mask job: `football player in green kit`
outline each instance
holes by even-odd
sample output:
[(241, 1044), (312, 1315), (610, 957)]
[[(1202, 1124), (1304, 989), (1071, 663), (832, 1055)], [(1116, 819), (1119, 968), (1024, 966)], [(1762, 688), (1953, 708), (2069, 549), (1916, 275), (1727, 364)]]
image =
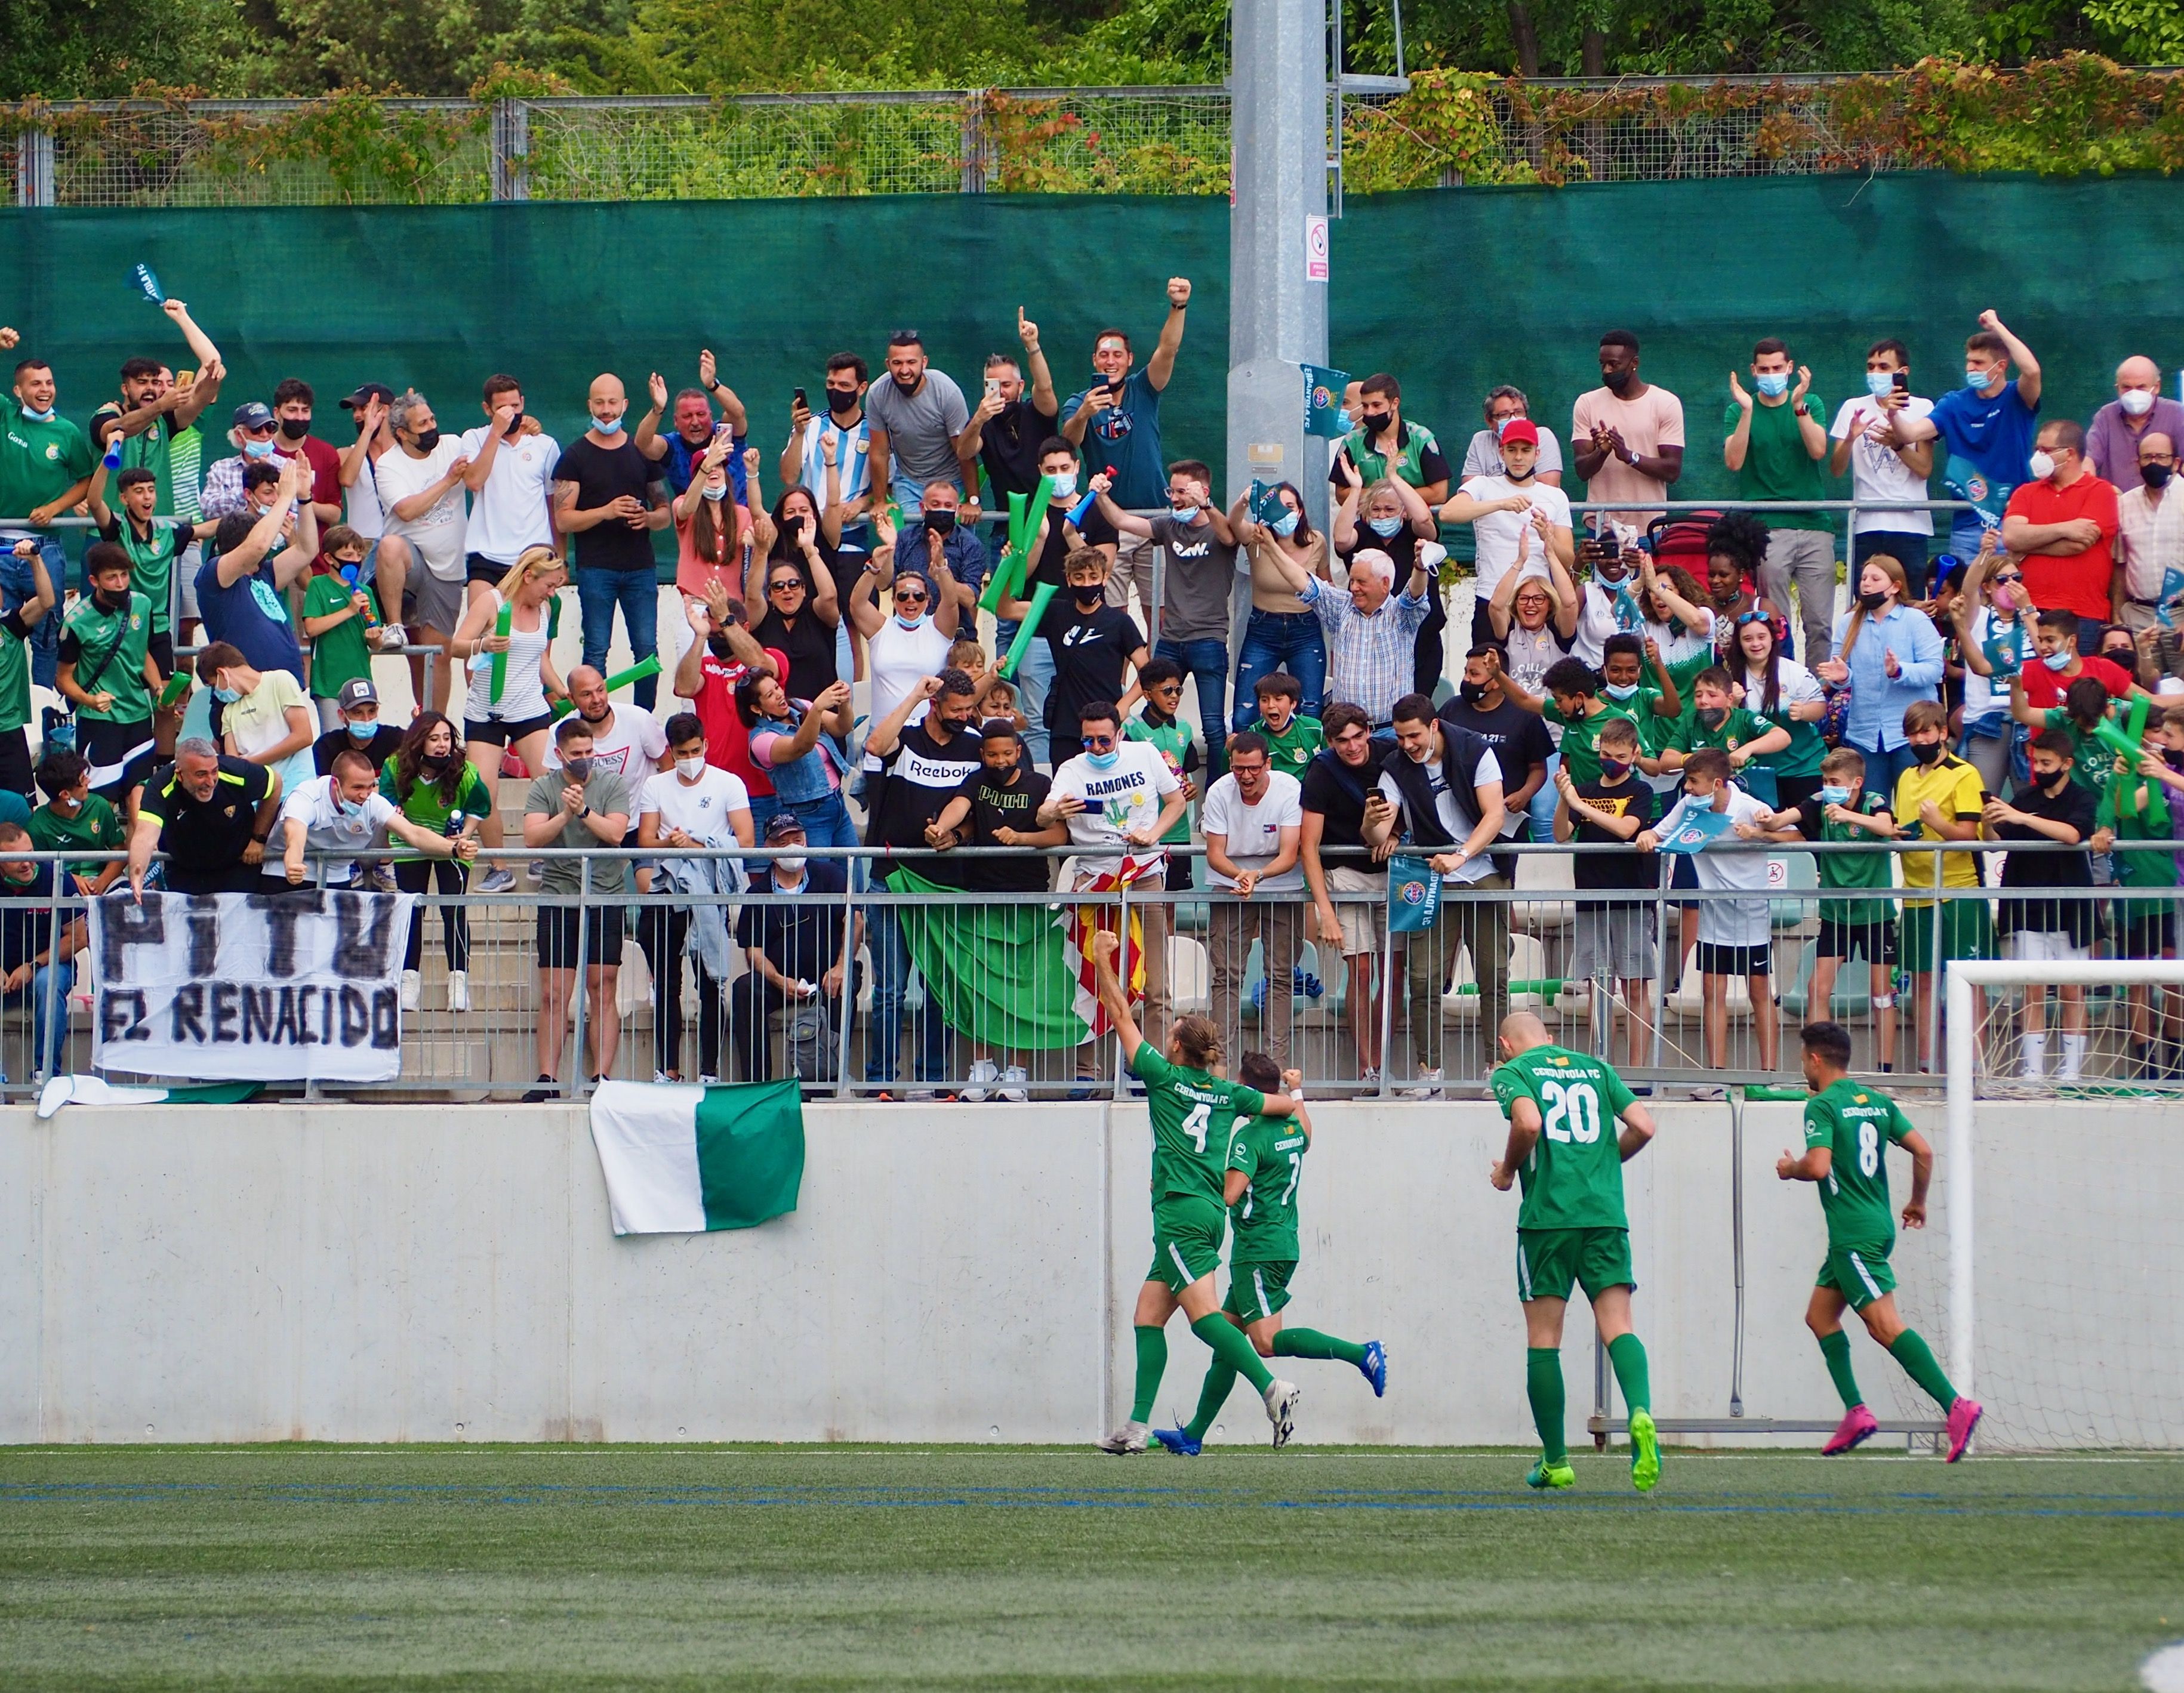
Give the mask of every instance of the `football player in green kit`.
[[(1310, 1328), (1284, 1328), (1282, 1316), (1299, 1255), (1296, 1195), (1303, 1156), (1311, 1144), (1312, 1126), (1299, 1095), (1299, 1072), (1279, 1072), (1269, 1056), (1251, 1051), (1239, 1062), (1240, 1079), (1264, 1091), (1279, 1086), (1297, 1106), (1291, 1117), (1255, 1117), (1235, 1130), (1228, 1152), (1224, 1196), (1233, 1223), (1229, 1294), (1223, 1312), (1246, 1334), (1259, 1355), (1335, 1360), (1357, 1367), (1379, 1396), (1384, 1395), (1387, 1374), (1386, 1350), (1379, 1340), (1353, 1343)], [(1178, 1456), (1195, 1456), (1234, 1384), (1235, 1371), (1217, 1356), (1207, 1372), (1196, 1413), (1184, 1428), (1154, 1431), (1159, 1444)]]
[(1912, 1191), (1902, 1213), (1905, 1228), (1924, 1228), (1933, 1161), (1932, 1149), (1888, 1095), (1847, 1075), (1852, 1049), (1848, 1032), (1833, 1022), (1814, 1022), (1801, 1029), (1804, 1075), (1811, 1094), (1804, 1111), (1806, 1150), (1801, 1156), (1785, 1151), (1776, 1163), (1779, 1178), (1817, 1183), (1827, 1225), (1829, 1248), (1806, 1314), (1847, 1410), (1843, 1421), (1822, 1449), (1826, 1456), (1847, 1452), (1877, 1431), (1879, 1426), (1857, 1386), (1841, 1317), (1846, 1307), (1857, 1312), (1869, 1333), (1947, 1413), (1949, 1463), (1960, 1461), (1983, 1412), (1980, 1403), (1958, 1394), (1922, 1336), (1905, 1324), (1897, 1308), (1890, 1264), (1896, 1226), (1885, 1156), (1890, 1144), (1901, 1144), (1913, 1157)]
[(1273, 1377), (1242, 1332), (1226, 1320), (1214, 1284), (1227, 1223), (1223, 1174), (1232, 1134), (1239, 1117), (1288, 1117), (1295, 1109), (1290, 1099), (1228, 1081), (1216, 1073), (1221, 1060), (1217, 1034), (1209, 1020), (1190, 1014), (1173, 1019), (1166, 1057), (1143, 1039), (1114, 968), (1120, 938), (1103, 932), (1092, 938), (1096, 988), (1120, 1039), (1127, 1067), (1145, 1084), (1154, 1142), (1152, 1172), (1154, 1257), (1135, 1309), (1136, 1367), (1134, 1403), (1129, 1420), (1098, 1444), (1101, 1450), (1117, 1455), (1145, 1451), (1150, 1436), (1150, 1417), (1167, 1359), (1165, 1324), (1180, 1304), (1195, 1334), (1224, 1362), (1260, 1391), (1278, 1448), (1290, 1438), (1299, 1389)]
[(1505, 1192), (1521, 1178), (1524, 1190), (1518, 1230), (1517, 1272), (1526, 1323), (1528, 1395), (1544, 1455), (1525, 1476), (1528, 1485), (1542, 1490), (1568, 1488), (1576, 1479), (1567, 1452), (1560, 1348), (1566, 1307), (1573, 1282), (1584, 1288), (1629, 1410), (1632, 1483), (1641, 1492), (1651, 1490), (1659, 1478), (1662, 1459), (1653, 1420), (1646, 1351), (1630, 1327), (1632, 1271), (1620, 1166), (1645, 1147), (1655, 1131), (1650, 1114), (1605, 1061), (1552, 1045), (1539, 1017), (1520, 1011), (1503, 1019), (1498, 1041), (1505, 1061), (1493, 1073), (1490, 1084), (1511, 1128), (1504, 1156), (1490, 1171), (1494, 1187)]

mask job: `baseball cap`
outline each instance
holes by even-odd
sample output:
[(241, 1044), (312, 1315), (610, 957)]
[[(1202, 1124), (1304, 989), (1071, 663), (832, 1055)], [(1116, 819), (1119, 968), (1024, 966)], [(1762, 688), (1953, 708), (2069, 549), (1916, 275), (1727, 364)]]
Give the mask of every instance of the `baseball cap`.
[(339, 402), (339, 408), (350, 410), (361, 409), (373, 397), (389, 404), (397, 397), (391, 388), (382, 383), (366, 382)]
[(1508, 421), (1501, 432), (1500, 441), (1505, 445), (1513, 442), (1526, 443), (1537, 446), (1539, 442), (1539, 434), (1535, 425), (1529, 420), (1519, 417)]
[(777, 844), (791, 838), (804, 839), (805, 829), (800, 820), (793, 814), (782, 811), (767, 821), (763, 844), (769, 845)]
[(371, 681), (366, 677), (355, 677), (343, 683), (338, 693), (338, 705), (343, 710), (353, 710), (362, 705), (379, 704), (379, 697)]
[(247, 429), (264, 427), (275, 420), (270, 409), (261, 402), (254, 401), (239, 405), (232, 414), (231, 425), (235, 427)]

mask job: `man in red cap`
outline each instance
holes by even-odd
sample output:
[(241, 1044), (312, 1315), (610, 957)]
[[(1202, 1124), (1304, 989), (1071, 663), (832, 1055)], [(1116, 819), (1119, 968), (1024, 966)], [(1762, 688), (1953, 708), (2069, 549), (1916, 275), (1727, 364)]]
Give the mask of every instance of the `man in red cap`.
[(1574, 546), (1570, 503), (1561, 489), (1538, 481), (1539, 438), (1535, 425), (1521, 416), (1509, 421), (1501, 433), (1502, 475), (1468, 477), (1438, 513), (1443, 521), (1474, 524), (1477, 577), (1474, 589), (1472, 645), (1493, 643), (1495, 639), (1487, 604), (1504, 575), (1517, 565), (1520, 536), (1529, 530), (1524, 569), (1528, 574), (1548, 576), (1547, 556), (1551, 552), (1568, 569), (1574, 569)]

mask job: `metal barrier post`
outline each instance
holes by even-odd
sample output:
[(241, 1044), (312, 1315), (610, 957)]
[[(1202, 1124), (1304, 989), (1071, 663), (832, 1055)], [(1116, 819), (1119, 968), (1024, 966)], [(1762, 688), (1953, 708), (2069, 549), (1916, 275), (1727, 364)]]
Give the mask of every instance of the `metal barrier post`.
[(1738, 1086), (1727, 1089), (1730, 1123), (1730, 1145), (1734, 1306), (1732, 1339), (1732, 1375), (1730, 1400), (1730, 1415), (1735, 1418), (1742, 1417), (1741, 1381), (1746, 1333), (1746, 1256), (1744, 1234), (1744, 1169), (1743, 1161), (1745, 1089)]
[[(1381, 962), (1380, 1066), (1379, 1097), (1384, 1100), (1393, 1096), (1392, 1028), (1396, 997), (1393, 972), (1395, 935), (1391, 922), (1384, 923), (1384, 951)], [(1416, 1032), (1412, 1033), (1415, 1044)]]
[[(837, 1072), (835, 1096), (843, 1100), (850, 1096), (850, 1062), (852, 1043), (851, 1035), (856, 1000), (855, 925), (856, 914), (854, 896), (855, 861), (844, 860), (843, 957), (846, 964), (842, 987), (839, 1027), (837, 1039)], [(760, 1035), (770, 1042), (770, 1033), (761, 1027)], [(822, 974), (821, 1000), (824, 1002)]]
[(36, 1012), (36, 967), (33, 962), (33, 982), (24, 1000), (31, 1012), (33, 1053), (29, 1070), (35, 1079), (42, 1082), (49, 1073), (58, 1073), (58, 1052), (53, 1054), (55, 1061), (48, 1065), (48, 1045), (58, 1033), (64, 1039), (65, 1026), (55, 1023), (55, 992), (61, 955), (62, 934), (60, 912), (61, 888), (66, 869), (57, 860), (52, 866), (47, 952), (48, 956), (45, 1019), (42, 1040)]
[(563, 1085), (564, 1098), (583, 1098), (588, 1083), (584, 1052), (588, 1021), (586, 998), (588, 975), (588, 915), (591, 856), (588, 852), (579, 859), (580, 883), (577, 895), (575, 958), (576, 977), (572, 992), (574, 1051), (570, 1057), (569, 1080)]
[[(1656, 897), (1658, 945), (1657, 968), (1653, 977), (1651, 1067), (1658, 1070), (1662, 1066), (1663, 1055), (1666, 989), (1666, 977), (1672, 957), (1668, 930), (1668, 894), (1674, 868), (1666, 857), (1662, 857), (1658, 866)], [(1680, 972), (1682, 961), (1680, 955), (1674, 956), (1674, 966)]]
[(1933, 915), (1930, 986), (1928, 994), (1926, 1050), (1935, 1073), (1942, 1073), (1946, 1068), (1941, 1047), (1942, 1005), (1946, 982), (1946, 940), (1949, 920), (1943, 896), (1943, 852), (1937, 847), (1933, 855)]

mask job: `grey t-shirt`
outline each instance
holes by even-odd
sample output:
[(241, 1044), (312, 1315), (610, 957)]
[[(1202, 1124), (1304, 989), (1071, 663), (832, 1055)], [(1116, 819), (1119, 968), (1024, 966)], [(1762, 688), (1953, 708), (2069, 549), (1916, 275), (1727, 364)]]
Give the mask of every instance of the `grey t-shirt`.
[(1232, 597), (1236, 579), (1236, 547), (1221, 543), (1211, 521), (1192, 525), (1164, 512), (1150, 519), (1155, 541), (1167, 551), (1166, 582), (1161, 634), (1163, 640), (1227, 640), (1230, 632)]
[[(585, 802), (594, 813), (634, 814), (632, 788), (621, 774), (595, 770), (584, 782)], [(557, 769), (535, 777), (526, 798), (526, 816), (547, 816), (561, 812), (561, 792), (568, 779), (565, 772)], [(581, 866), (575, 860), (547, 859), (541, 891), (550, 894), (576, 894), (580, 887)], [(628, 887), (628, 860), (617, 859), (593, 860), (588, 888), (594, 892), (617, 893)], [(570, 818), (556, 845), (571, 849), (591, 849), (606, 846), (583, 821)]]
[(960, 485), (960, 474), (953, 443), (967, 425), (968, 413), (963, 394), (952, 378), (929, 366), (919, 391), (905, 396), (891, 377), (883, 376), (870, 385), (863, 404), (872, 426), (887, 431), (892, 470), (898, 497), (918, 498), (925, 483), (944, 480)]

